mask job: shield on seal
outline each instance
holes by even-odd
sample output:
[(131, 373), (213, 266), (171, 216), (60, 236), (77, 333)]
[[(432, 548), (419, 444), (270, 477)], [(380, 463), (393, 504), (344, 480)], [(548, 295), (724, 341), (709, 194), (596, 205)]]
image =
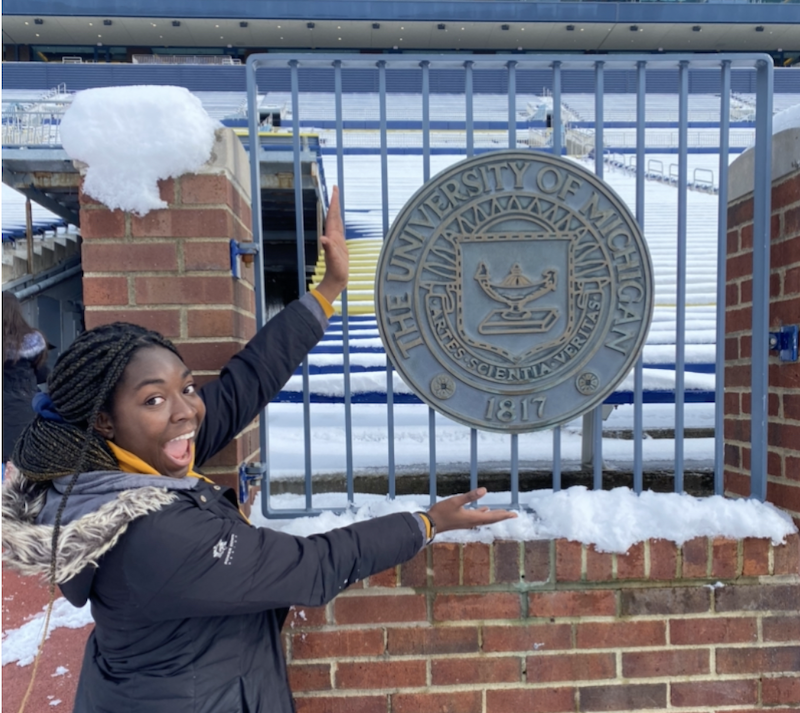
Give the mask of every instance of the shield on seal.
[(494, 353), (503, 356), (511, 363), (520, 363), (540, 351), (567, 339), (574, 328), (574, 236), (537, 233), (455, 236), (454, 242), (457, 247), (457, 278), (461, 287), (461, 299), (457, 304), (459, 333), (464, 341), (475, 349), (486, 349), (489, 342)]

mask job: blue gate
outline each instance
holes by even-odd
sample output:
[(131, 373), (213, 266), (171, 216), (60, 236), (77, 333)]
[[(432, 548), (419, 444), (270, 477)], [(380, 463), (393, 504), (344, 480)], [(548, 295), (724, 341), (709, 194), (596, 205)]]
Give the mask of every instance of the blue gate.
[[(714, 492), (722, 493), (724, 456), (723, 419), (727, 205), (727, 168), (732, 150), (753, 144), (755, 179), (753, 237), (753, 345), (752, 370), (752, 496), (762, 500), (766, 496), (770, 190), (771, 155), (773, 66), (770, 56), (756, 54), (575, 56), (571, 55), (381, 55), (299, 54), (252, 55), (247, 62), (248, 100), (253, 216), (261, 216), (260, 151), (256, 149), (265, 92), (270, 70), (290, 71), (291, 91), (285, 100), (292, 119), (280, 123), (291, 128), (294, 176), (301, 176), (301, 152), (308, 149), (307, 126), (322, 127), (327, 134), (317, 145), (334, 160), (344, 215), (349, 222), (358, 212), (349, 208), (345, 166), (350, 157), (372, 152), (379, 164), (379, 233), (384, 239), (390, 229), (390, 156), (411, 152), (421, 156), (420, 185), (429, 179), (441, 149), (435, 132), (446, 131), (451, 142), (455, 139), (462, 159), (484, 151), (517, 148), (583, 155), (599, 178), (612, 171), (631, 178), (630, 203), (644, 233), (652, 209), (646, 207), (646, 186), (652, 181), (672, 186), (677, 194), (674, 240), (670, 235), (665, 247), (675, 268), (673, 304), (664, 303), (674, 324), (674, 386), (654, 389), (645, 383), (649, 367), (640, 355), (628, 387), (611, 395), (604, 405), (632, 404), (633, 486), (638, 493), (643, 488), (643, 404), (661, 401), (674, 402), (674, 452), (670, 458), (675, 492), (684, 492), (686, 404), (694, 402), (714, 402)], [(308, 358), (297, 377), (303, 386), (285, 397), (302, 410), (303, 448), (296, 455), (304, 482), (305, 508), (284, 509), (271, 504), (270, 428), (267, 411), (259, 421), (263, 463), (247, 469), (253, 479), (261, 479), (263, 512), (266, 517), (292, 517), (319, 512), (313, 503), (315, 437), (310, 418), (316, 402), (339, 402), (343, 410), (344, 470), (348, 504), (354, 506), (353, 407), (364, 401), (380, 401), (386, 407), (386, 452), (381, 464), (388, 476), (388, 497), (395, 497), (398, 477), (395, 416), (397, 405), (414, 401), (399, 385), (391, 364), (385, 361), (385, 386), (378, 399), (365, 397), (363, 388), (354, 389), (351, 362), (359, 321), (352, 287), (341, 298), (341, 343), (332, 349), (341, 355), (342, 393), (315, 394)], [(716, 196), (716, 274), (707, 301), (709, 320), (701, 325), (714, 349), (703, 370), (694, 356), (687, 361), (687, 271), (692, 242), (689, 232), (690, 198), (699, 192)], [(583, 453), (590, 460), (595, 489), (603, 487), (603, 405), (584, 416)], [(343, 87), (366, 76), (376, 80), (377, 116), (345, 117)], [(438, 100), (430, 85), (445, 76), (463, 88), (454, 99), (463, 109), (456, 118), (432, 119), (431, 108)], [(690, 106), (690, 71), (713, 71), (718, 79), (719, 96), (700, 108)], [(299, 292), (308, 289), (305, 267), (302, 181), (294, 181)], [(507, 468), (510, 475), (510, 507), (519, 507), (521, 437), (509, 434)], [(429, 496), (432, 503), (437, 495), (437, 415), (428, 408), (427, 421)], [(630, 117), (613, 113), (619, 107), (606, 105), (606, 81), (621, 75), (636, 89), (627, 96)], [(388, 107), (412, 101), (386, 88), (411, 86), (420, 111), (412, 117), (390, 118)], [(264, 299), (264, 252), (259, 250), (256, 263), (257, 323), (262, 326), (268, 316)], [(562, 429), (552, 429), (552, 488), (560, 489), (562, 476)], [(518, 86), (544, 78), (545, 86), (523, 120)], [(574, 72), (590, 73), (592, 95), (562, 92), (565, 77)], [(478, 486), (479, 432), (472, 428), (469, 437), (470, 487)], [(755, 78), (755, 97), (733, 94), (732, 82), (741, 72)], [(689, 152), (719, 154), (713, 165), (689, 167)], [(501, 117), (476, 114), (476, 106), (485, 114), (487, 87), (493, 103), (505, 95), (504, 106), (493, 108)], [(666, 83), (675, 89), (656, 103), (647, 86)], [(686, 381), (707, 370), (717, 377), (699, 385)], [(253, 221), (256, 245), (263, 246), (262, 221)], [(345, 135), (354, 127), (361, 128), (361, 146)], [(670, 159), (646, 157), (653, 145)]]

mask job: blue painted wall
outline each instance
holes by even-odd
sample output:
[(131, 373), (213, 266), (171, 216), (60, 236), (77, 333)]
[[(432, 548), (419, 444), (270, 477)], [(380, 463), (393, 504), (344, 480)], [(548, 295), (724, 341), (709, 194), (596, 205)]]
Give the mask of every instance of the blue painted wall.
[[(3, 64), (2, 89), (25, 89), (46, 91), (64, 82), (70, 91), (98, 87), (150, 84), (183, 86), (192, 91), (246, 91), (245, 66), (162, 66), (117, 64), (67, 65), (34, 62)], [(543, 88), (552, 89), (551, 74), (548, 70), (516, 70), (517, 93), (541, 94)], [(419, 93), (421, 89), (421, 73), (415, 70), (393, 70), (387, 73), (387, 91), (395, 93)], [(343, 91), (348, 92), (378, 92), (378, 74), (377, 70), (343, 71)], [(459, 71), (431, 70), (430, 85), (432, 93), (464, 93), (464, 75)], [(474, 72), (474, 92), (479, 93), (507, 93), (507, 76), (505, 70), (487, 70)], [(566, 93), (592, 93), (594, 88), (594, 75), (592, 70), (563, 70), (562, 75), (562, 91)], [(333, 91), (333, 70), (309, 69), (300, 73), (300, 91)], [(714, 93), (719, 91), (719, 70), (691, 69), (689, 75), (689, 93)], [(605, 92), (610, 93), (635, 92), (635, 71), (607, 69), (604, 75)], [(678, 93), (678, 71), (658, 70), (647, 74), (647, 89), (648, 93)], [(259, 89), (273, 91), (291, 91), (289, 69), (260, 69), (258, 73)], [(800, 69), (775, 68), (774, 91), (778, 93), (800, 93)], [(755, 71), (733, 70), (731, 87), (734, 92), (751, 93), (755, 91)]]

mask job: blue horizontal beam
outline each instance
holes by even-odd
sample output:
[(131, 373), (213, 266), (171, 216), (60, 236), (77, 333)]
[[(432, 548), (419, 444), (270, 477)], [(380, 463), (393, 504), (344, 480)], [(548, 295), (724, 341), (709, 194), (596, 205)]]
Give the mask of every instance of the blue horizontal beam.
[(689, 23), (723, 24), (756, 23), (800, 23), (800, 7), (795, 4), (752, 3), (740, 4), (657, 2), (526, 2), (473, 0), (469, 2), (412, 0), (401, 2), (334, 0), (309, 0), (303, 3), (292, 0), (238, 0), (224, 3), (217, 0), (140, 0), (136, 4), (125, 0), (74, 0), (70, 2), (47, 0), (7, 0), (3, 4), (3, 16), (17, 15), (49, 17), (172, 18), (272, 20), (279, 19), (418, 21), (443, 22), (451, 21), (498, 22)]
[[(667, 390), (643, 391), (643, 402), (650, 404), (673, 404), (675, 400), (675, 392)], [(363, 392), (351, 394), (351, 400), (352, 404), (386, 404), (386, 393), (380, 392)], [(714, 403), (715, 395), (713, 391), (687, 390), (685, 394), (685, 403)], [(634, 392), (620, 391), (611, 394), (603, 403), (614, 405), (632, 404), (634, 400)], [(303, 403), (303, 393), (295, 391), (282, 391), (272, 403)], [(310, 403), (344, 403), (344, 398), (340, 396), (333, 396), (311, 393), (310, 398)], [(394, 393), (393, 400), (395, 404), (420, 404), (424, 403), (414, 394)]]
[[(338, 374), (343, 374), (343, 369), (341, 364), (319, 365), (309, 364), (309, 375)], [(715, 373), (715, 364), (689, 364), (685, 365), (685, 372), (711, 374)], [(350, 373), (385, 372), (385, 365), (371, 366), (361, 365), (350, 363)], [(382, 348), (359, 348), (351, 344), (349, 351), (350, 355), (362, 353), (384, 353)], [(646, 364), (644, 368), (675, 371), (675, 364)], [(341, 347), (335, 350), (327, 351), (315, 349), (312, 354), (329, 353), (341, 353)], [(302, 368), (298, 368), (294, 373), (298, 376), (302, 375)]]

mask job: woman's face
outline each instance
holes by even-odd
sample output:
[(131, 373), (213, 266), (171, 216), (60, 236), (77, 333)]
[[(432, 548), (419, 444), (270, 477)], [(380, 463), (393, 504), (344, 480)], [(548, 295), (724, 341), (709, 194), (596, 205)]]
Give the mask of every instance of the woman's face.
[(192, 374), (180, 358), (164, 347), (154, 346), (139, 349), (128, 364), (114, 393), (111, 413), (100, 413), (97, 429), (107, 440), (139, 457), (162, 475), (181, 479), (187, 474), (193, 457), (195, 439), (206, 412), (205, 406), (196, 390)]

